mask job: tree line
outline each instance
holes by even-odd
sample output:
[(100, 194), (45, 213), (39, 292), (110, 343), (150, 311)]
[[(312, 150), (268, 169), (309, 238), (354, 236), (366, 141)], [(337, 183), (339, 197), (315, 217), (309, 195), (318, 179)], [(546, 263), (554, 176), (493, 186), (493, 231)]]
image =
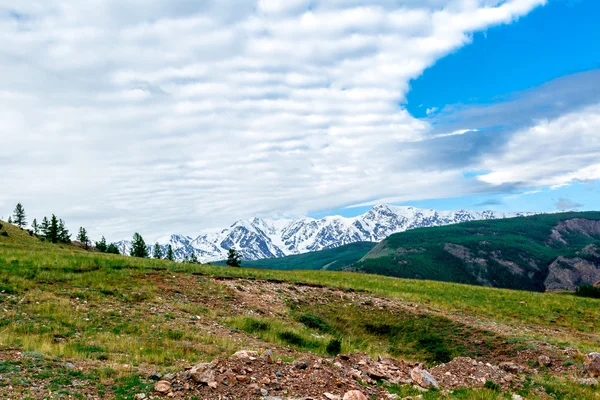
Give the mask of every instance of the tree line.
[[(31, 225), (30, 235), (40, 238), (41, 240), (53, 243), (63, 243), (67, 244), (71, 243), (71, 235), (68, 230), (64, 221), (53, 214), (50, 218), (44, 216), (40, 224), (35, 217)], [(104, 236), (98, 241), (94, 242), (93, 247), (87, 231), (84, 227), (80, 227), (75, 240), (80, 243), (86, 250), (92, 250), (92, 248), (102, 253), (115, 254), (121, 254), (116, 243), (112, 243), (108, 244)], [(133, 235), (129, 256), (143, 258), (150, 258), (150, 251), (143, 238), (139, 233)], [(27, 218), (25, 210), (21, 203), (17, 203), (12, 215), (8, 219), (7, 223), (15, 225), (22, 229), (27, 228)], [(164, 259), (170, 261), (176, 261), (174, 251), (172, 245), (167, 245), (164, 250), (157, 242), (152, 248), (152, 258), (157, 259)], [(226, 262), (228, 266), (237, 267), (241, 266), (242, 258), (239, 252), (235, 248), (230, 248), (228, 253), (228, 257)], [(185, 256), (183, 262), (193, 264), (201, 264), (196, 255), (193, 253), (189, 256)]]

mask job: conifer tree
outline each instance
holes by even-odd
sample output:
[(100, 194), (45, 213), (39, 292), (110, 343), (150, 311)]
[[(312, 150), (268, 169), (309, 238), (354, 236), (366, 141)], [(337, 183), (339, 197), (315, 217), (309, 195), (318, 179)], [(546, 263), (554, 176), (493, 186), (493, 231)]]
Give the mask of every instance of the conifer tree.
[(50, 220), (48, 227), (48, 231), (46, 236), (47, 240), (53, 243), (57, 243), (60, 239), (59, 234), (59, 221), (57, 217), (53, 214)]
[(90, 240), (87, 234), (87, 230), (85, 228), (81, 227), (80, 228), (77, 237), (77, 241), (78, 241), (83, 244), (85, 249), (88, 250), (89, 248), (89, 244)]
[(170, 244), (167, 246), (166, 259), (170, 261), (175, 261), (175, 258), (172, 246)]
[(58, 237), (60, 242), (65, 243), (70, 243), (71, 241), (69, 232), (63, 220), (61, 218), (59, 221)]
[(107, 252), (108, 247), (104, 236), (102, 236), (102, 239), (98, 242), (95, 243), (95, 246), (97, 250), (103, 253)]
[(139, 233), (135, 233), (133, 237), (132, 246), (130, 253), (131, 256), (141, 258), (148, 258), (149, 254), (144, 240), (140, 234)]
[(192, 264), (199, 264), (199, 261), (195, 253), (192, 253), (190, 257), (189, 258), (189, 262)]
[(7, 223), (8, 222), (10, 224), (14, 223), (12, 221), (12, 217), (10, 216), (9, 215)]
[(240, 267), (241, 265), (241, 255), (234, 249), (236, 248), (230, 248), (228, 254), (228, 258), (226, 262), (228, 266), (236, 267)]
[(159, 243), (155, 243), (153, 250), (153, 258), (158, 259), (162, 259), (162, 251), (160, 247)]
[(15, 208), (13, 214), (14, 220), (14, 224), (21, 228), (24, 228), (27, 224), (25, 211), (21, 203), (18, 203)]
[(40, 228), (43, 237), (44, 236), (47, 240), (49, 235), (50, 229), (50, 224), (47, 218), (44, 215)]
[(38, 224), (36, 219), (34, 218), (32, 225), (33, 231), (36, 236), (39, 234), (40, 226)]
[(120, 254), (118, 247), (113, 243), (111, 243), (107, 248), (106, 252), (109, 254), (113, 254), (118, 255)]

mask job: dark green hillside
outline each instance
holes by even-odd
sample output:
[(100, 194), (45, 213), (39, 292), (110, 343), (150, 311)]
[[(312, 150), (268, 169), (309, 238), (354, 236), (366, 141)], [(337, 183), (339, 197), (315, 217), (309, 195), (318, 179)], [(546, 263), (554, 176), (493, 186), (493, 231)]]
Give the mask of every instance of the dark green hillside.
[(397, 277), (436, 280), (536, 291), (563, 289), (571, 290), (582, 284), (591, 284), (600, 279), (600, 212), (549, 214), (501, 220), (478, 221), (436, 228), (417, 229), (393, 235), (379, 244), (357, 263), (344, 269)]
[(376, 243), (366, 242), (358, 242), (351, 244), (338, 247), (338, 248), (290, 256), (281, 258), (252, 261), (245, 261), (244, 266), (250, 268), (268, 269), (277, 270), (340, 270), (347, 265), (352, 264), (358, 261), (366, 254), (375, 247)]

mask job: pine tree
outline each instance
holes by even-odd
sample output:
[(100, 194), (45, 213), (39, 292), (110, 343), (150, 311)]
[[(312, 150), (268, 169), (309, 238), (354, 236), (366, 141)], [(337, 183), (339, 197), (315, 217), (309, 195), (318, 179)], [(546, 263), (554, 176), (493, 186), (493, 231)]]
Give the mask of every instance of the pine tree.
[(53, 214), (50, 220), (48, 227), (48, 231), (46, 235), (47, 240), (53, 243), (57, 243), (60, 239), (59, 234), (59, 221), (57, 217)]
[(130, 253), (132, 257), (144, 258), (148, 258), (149, 254), (144, 240), (139, 233), (135, 233), (133, 237), (132, 246)]
[(47, 217), (44, 216), (40, 227), (41, 233), (44, 238), (48, 239), (50, 227), (50, 224), (47, 218)]
[(20, 228), (24, 228), (27, 224), (25, 211), (21, 203), (18, 203), (15, 208), (13, 213), (14, 219), (14, 224), (20, 227)]
[(59, 221), (58, 237), (60, 242), (65, 243), (70, 243), (71, 241), (70, 235), (68, 230), (63, 220), (61, 218)]
[(118, 255), (120, 254), (118, 247), (113, 243), (111, 243), (107, 248), (106, 252), (109, 254), (113, 254)]
[(228, 266), (236, 267), (240, 267), (241, 265), (241, 255), (234, 249), (236, 248), (230, 248), (228, 254), (228, 258), (226, 262)]
[(36, 219), (34, 218), (32, 225), (33, 231), (36, 236), (39, 234), (40, 226), (38, 224)]
[(87, 231), (85, 228), (81, 227), (80, 228), (77, 237), (77, 241), (78, 241), (83, 244), (85, 249), (88, 250), (89, 248), (89, 244), (90, 240), (88, 236), (87, 235)]
[(167, 246), (166, 259), (170, 261), (175, 261), (175, 258), (172, 246), (170, 244)]
[(103, 253), (107, 252), (108, 247), (104, 236), (102, 236), (102, 239), (98, 242), (95, 243), (95, 246), (97, 250)]
[(192, 264), (199, 264), (199, 261), (195, 253), (192, 253), (190, 257), (189, 258), (189, 262)]
[(153, 258), (158, 259), (162, 259), (162, 251), (159, 244), (157, 243), (155, 243), (153, 251)]
[(12, 221), (11, 215), (10, 217), (9, 215), (7, 223), (8, 222), (10, 224), (14, 223)]

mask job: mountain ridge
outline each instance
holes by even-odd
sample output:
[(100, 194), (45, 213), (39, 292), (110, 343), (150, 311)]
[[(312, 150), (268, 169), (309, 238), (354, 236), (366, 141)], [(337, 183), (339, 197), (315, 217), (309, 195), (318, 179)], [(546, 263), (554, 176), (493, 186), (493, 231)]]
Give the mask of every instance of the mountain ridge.
[[(458, 210), (454, 211), (438, 211), (431, 209), (422, 209), (409, 206), (395, 206), (384, 204), (378, 204), (364, 214), (354, 217), (330, 216), (319, 219), (304, 217), (293, 219), (280, 219), (276, 220), (257, 218), (237, 221), (228, 228), (217, 231), (201, 233), (196, 237), (175, 234), (158, 242), (165, 255), (168, 244), (173, 247), (175, 258), (180, 261), (194, 254), (200, 262), (212, 262), (226, 259), (229, 248), (236, 248), (241, 254), (244, 260), (256, 260), (288, 256), (329, 249), (357, 242), (379, 242), (392, 234), (418, 228), (450, 225), (462, 222), (507, 218), (534, 215), (534, 213), (518, 213), (498, 212), (489, 210), (481, 211)], [(119, 241), (119, 246), (129, 251), (130, 241)]]

